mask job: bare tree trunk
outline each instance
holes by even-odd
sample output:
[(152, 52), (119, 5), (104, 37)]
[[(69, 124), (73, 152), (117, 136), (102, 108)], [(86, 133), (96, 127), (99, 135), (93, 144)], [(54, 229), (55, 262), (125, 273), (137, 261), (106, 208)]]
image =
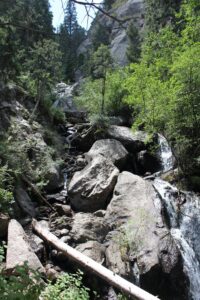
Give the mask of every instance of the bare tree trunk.
[(103, 266), (92, 259), (88, 257), (59, 240), (56, 236), (51, 233), (46, 229), (42, 228), (40, 224), (34, 219), (32, 223), (34, 229), (40, 237), (50, 244), (59, 251), (79, 264), (86, 268), (93, 273), (94, 273), (103, 279), (111, 285), (117, 288), (129, 296), (135, 297), (140, 300), (158, 300), (158, 298), (152, 295), (124, 279)]

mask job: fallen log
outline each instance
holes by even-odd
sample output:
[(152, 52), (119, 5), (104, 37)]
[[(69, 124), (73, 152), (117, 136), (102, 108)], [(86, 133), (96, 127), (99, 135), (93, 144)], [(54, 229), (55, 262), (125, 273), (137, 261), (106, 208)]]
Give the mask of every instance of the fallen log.
[(100, 264), (96, 262), (92, 259), (88, 257), (59, 240), (58, 238), (46, 229), (42, 227), (35, 219), (32, 223), (33, 228), (40, 237), (56, 249), (61, 252), (69, 258), (73, 260), (95, 274), (103, 279), (111, 285), (115, 287), (129, 296), (135, 297), (140, 300), (158, 300), (158, 298), (152, 295), (126, 280)]

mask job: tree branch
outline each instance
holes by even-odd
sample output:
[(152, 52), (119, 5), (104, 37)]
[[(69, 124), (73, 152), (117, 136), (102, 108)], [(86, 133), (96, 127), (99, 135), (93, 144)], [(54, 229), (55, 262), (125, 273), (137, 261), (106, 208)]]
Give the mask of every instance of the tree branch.
[(93, 7), (103, 14), (107, 16), (117, 22), (121, 24), (121, 25), (132, 19), (131, 17), (125, 19), (121, 19), (111, 14), (107, 11), (102, 8), (102, 3), (96, 3), (92, 1), (93, 2), (85, 2), (77, 0), (69, 0), (77, 4), (84, 5), (85, 7), (89, 6)]

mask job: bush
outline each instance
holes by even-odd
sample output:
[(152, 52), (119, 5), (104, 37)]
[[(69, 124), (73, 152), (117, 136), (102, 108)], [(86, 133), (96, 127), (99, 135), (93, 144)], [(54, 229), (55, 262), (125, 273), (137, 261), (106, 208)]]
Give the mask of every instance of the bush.
[(13, 179), (11, 175), (10, 174), (10, 170), (9, 170), (7, 165), (0, 167), (0, 211), (4, 213), (9, 213), (11, 208), (11, 204), (12, 204), (14, 200), (13, 195)]
[[(16, 268), (16, 273), (17, 275), (6, 276), (3, 272), (3, 270), (0, 271), (0, 300), (38, 300), (41, 292), (44, 286), (43, 282), (42, 282), (40, 273), (36, 271), (29, 268), (27, 264), (24, 264), (24, 265)], [(2, 254), (2, 248), (0, 248), (0, 258), (2, 259), (3, 255)]]
[(80, 270), (75, 274), (65, 274), (60, 276), (57, 280), (55, 284), (49, 283), (45, 290), (45, 291), (42, 292), (41, 299), (44, 300), (88, 300), (90, 299), (89, 294), (89, 289), (84, 286), (83, 287), (82, 280), (83, 274)]

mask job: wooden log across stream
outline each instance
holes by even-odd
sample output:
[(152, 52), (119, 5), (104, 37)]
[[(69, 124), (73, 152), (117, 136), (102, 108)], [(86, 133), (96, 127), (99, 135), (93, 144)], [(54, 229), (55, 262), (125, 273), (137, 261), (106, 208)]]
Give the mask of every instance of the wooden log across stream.
[(62, 253), (67, 257), (73, 260), (95, 274), (100, 277), (104, 280), (110, 285), (115, 287), (129, 296), (135, 297), (136, 299), (143, 300), (159, 300), (158, 298), (152, 295), (126, 280), (100, 264), (96, 262), (92, 259), (86, 256), (75, 249), (66, 244), (61, 241), (54, 235), (46, 229), (41, 226), (35, 219), (32, 223), (34, 229), (39, 236), (49, 244)]

